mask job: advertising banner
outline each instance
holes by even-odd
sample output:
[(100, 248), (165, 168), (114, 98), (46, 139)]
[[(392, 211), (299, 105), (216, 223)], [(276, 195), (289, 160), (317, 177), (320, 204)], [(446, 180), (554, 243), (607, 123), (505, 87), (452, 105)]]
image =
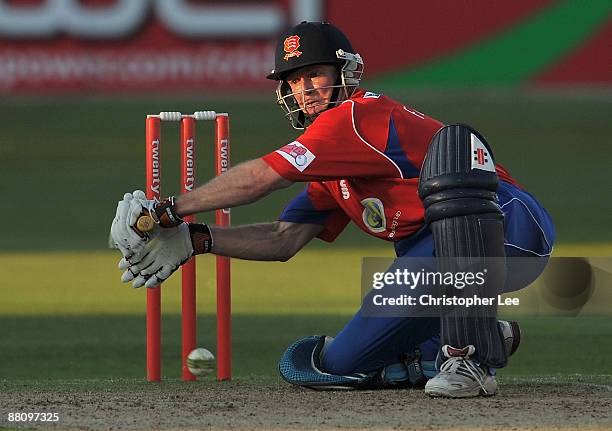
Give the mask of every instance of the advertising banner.
[(175, 0), (44, 0), (32, 1), (0, 0), (0, 92), (71, 92), (174, 91), (197, 89), (260, 89), (273, 88), (274, 84), (264, 79), (273, 66), (273, 45), (278, 34), (298, 19), (321, 20), (321, 2), (317, 0), (236, 1), (222, 2)]
[(340, 27), (348, 36), (365, 61), (366, 76), (386, 86), (457, 87), (484, 86), (612, 86), (612, 78), (604, 54), (612, 42), (612, 4), (607, 0), (592, 0), (585, 9), (580, 2), (541, 0), (502, 3), (485, 0), (426, 2), (391, 0), (375, 5), (364, 0), (270, 0), (266, 1), (160, 0), (0, 0), (0, 93), (59, 93), (186, 92), (196, 90), (240, 91), (247, 90), (271, 90), (275, 84), (263, 78), (273, 67), (273, 46), (278, 33), (303, 20), (326, 20)]

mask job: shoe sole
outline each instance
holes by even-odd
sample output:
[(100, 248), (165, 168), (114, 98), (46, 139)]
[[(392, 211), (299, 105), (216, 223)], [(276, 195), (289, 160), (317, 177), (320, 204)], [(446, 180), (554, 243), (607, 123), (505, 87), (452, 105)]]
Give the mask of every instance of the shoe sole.
[(482, 396), (493, 396), (496, 394), (498, 385), (494, 378), (489, 377), (484, 384), (486, 391), (480, 386), (476, 387), (453, 390), (454, 391), (449, 390), (448, 387), (439, 386), (427, 387), (425, 389), (425, 394), (431, 397), (456, 398), (470, 398)]
[(451, 392), (443, 388), (428, 388), (425, 390), (425, 394), (431, 397), (435, 398), (439, 397), (444, 398), (472, 398), (482, 396), (486, 397), (495, 395), (497, 391), (496, 384), (495, 387), (485, 392), (482, 388), (478, 388), (478, 391), (470, 390), (459, 390)]
[(430, 390), (425, 392), (429, 397), (436, 398), (473, 398), (481, 396), (487, 397), (490, 396), (494, 396), (497, 392), (490, 393), (486, 393), (481, 389), (478, 393), (470, 392), (465, 392), (449, 393), (442, 390), (439, 391), (435, 390)]

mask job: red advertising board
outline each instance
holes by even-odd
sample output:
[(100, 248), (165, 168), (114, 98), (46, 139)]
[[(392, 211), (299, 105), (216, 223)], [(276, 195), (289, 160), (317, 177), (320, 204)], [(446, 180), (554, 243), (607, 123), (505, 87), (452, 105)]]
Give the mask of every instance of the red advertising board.
[(173, 0), (0, 0), (0, 92), (74, 92), (165, 91), (200, 89), (253, 89), (272, 88), (274, 84), (264, 79), (273, 66), (273, 46), (277, 34), (299, 19), (322, 20), (321, 0), (236, 1), (224, 2)]
[(590, 83), (612, 85), (612, 77), (603, 65), (605, 56), (598, 54), (612, 42), (612, 20), (604, 21), (590, 17), (593, 23), (573, 40), (558, 37), (546, 45), (551, 51), (548, 62), (543, 64), (520, 58), (525, 49), (512, 50), (511, 40), (519, 44), (531, 25), (540, 28), (542, 37), (565, 29), (550, 25), (564, 13), (574, 15), (571, 3), (548, 0), (534, 0), (515, 2), (492, 2), (488, 0), (472, 0), (466, 3), (449, 0), (430, 2), (398, 0), (375, 2), (363, 0), (81, 0), (0, 0), (0, 93), (17, 93), (73, 92), (80, 93), (166, 92), (201, 90), (271, 90), (275, 84), (264, 78), (273, 66), (273, 46), (278, 33), (301, 20), (328, 20), (343, 29), (364, 59), (366, 76), (370, 77), (429, 64), (464, 53), (493, 41), (510, 50), (497, 55), (517, 56), (514, 63), (530, 70), (515, 83), (581, 85)]

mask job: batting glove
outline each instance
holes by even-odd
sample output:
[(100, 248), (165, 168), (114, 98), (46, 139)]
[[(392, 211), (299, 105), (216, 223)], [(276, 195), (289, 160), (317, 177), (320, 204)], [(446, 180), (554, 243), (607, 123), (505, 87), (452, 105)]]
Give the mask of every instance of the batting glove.
[(114, 248), (119, 249), (126, 260), (130, 260), (142, 252), (146, 243), (150, 236), (141, 232), (134, 228), (139, 213), (142, 207), (141, 201), (146, 198), (144, 192), (137, 190), (132, 193), (125, 193), (122, 200), (118, 202), (115, 216), (111, 225), (109, 243)]
[(165, 228), (176, 227), (184, 222), (182, 218), (176, 213), (175, 202), (175, 197), (171, 196), (161, 201), (156, 200), (158, 199), (148, 200), (142, 192), (142, 197), (137, 200), (140, 202), (141, 208), (134, 208), (134, 213), (130, 216), (136, 221), (141, 216), (146, 215), (150, 216), (158, 226)]
[(183, 223), (179, 226), (159, 230), (159, 234), (148, 242), (140, 254), (141, 258), (137, 263), (124, 258), (119, 262), (119, 268), (125, 271), (121, 278), (122, 282), (133, 281), (132, 285), (135, 289), (144, 286), (150, 288), (158, 285), (165, 280), (192, 256), (197, 254), (208, 253), (212, 247), (212, 238), (209, 227), (204, 224), (189, 224)]

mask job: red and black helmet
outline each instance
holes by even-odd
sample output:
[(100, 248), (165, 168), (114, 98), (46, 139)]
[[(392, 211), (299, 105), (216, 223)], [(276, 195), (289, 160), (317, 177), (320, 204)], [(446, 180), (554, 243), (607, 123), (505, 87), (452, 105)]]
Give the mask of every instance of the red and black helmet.
[(308, 22), (304, 21), (288, 30), (280, 36), (275, 53), (275, 68), (266, 78), (279, 81), (276, 93), (278, 103), (285, 112), (285, 116), (290, 120), (294, 128), (302, 129), (308, 126), (317, 116), (306, 116), (300, 108), (289, 86), (285, 80), (288, 74), (303, 67), (319, 64), (328, 64), (335, 65), (338, 71), (338, 80), (334, 86), (334, 94), (327, 107), (333, 107), (350, 97), (359, 84), (363, 71), (363, 62), (359, 54), (355, 53), (351, 43), (341, 30), (327, 22)]
[(290, 72), (305, 66), (316, 64), (336, 64), (341, 67), (345, 60), (338, 57), (336, 53), (340, 50), (349, 53), (354, 53), (353, 47), (347, 37), (336, 27), (326, 22), (308, 22), (304, 21), (288, 30), (279, 37), (275, 53), (275, 68), (266, 78), (274, 80), (282, 80)]

